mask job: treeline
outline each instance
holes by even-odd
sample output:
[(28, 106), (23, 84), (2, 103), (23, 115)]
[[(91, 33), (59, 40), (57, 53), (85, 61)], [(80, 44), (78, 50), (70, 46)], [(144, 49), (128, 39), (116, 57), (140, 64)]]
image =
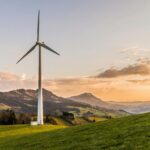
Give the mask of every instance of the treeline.
[[(23, 124), (29, 124), (32, 122), (30, 121), (35, 121), (37, 120), (37, 116), (33, 114), (34, 115), (25, 113), (17, 114), (19, 113), (14, 114), (16, 113), (11, 109), (6, 109), (8, 110), (4, 110), (0, 111), (0, 125), (6, 125)], [(53, 115), (45, 114), (44, 117), (44, 123), (52, 124), (56, 125), (58, 124), (57, 119), (54, 118), (58, 118), (57, 117), (62, 119), (69, 123), (71, 125), (75, 125), (79, 123), (76, 123), (76, 120), (74, 114), (69, 112), (62, 112), (62, 114), (51, 116)], [(93, 123), (91, 122), (96, 122), (95, 118), (97, 117), (93, 114), (94, 113), (88, 112), (84, 114), (83, 114), (82, 118), (87, 121)], [(102, 118), (111, 119), (112, 117), (106, 114), (105, 116), (101, 116)]]
[[(38, 118), (34, 115), (22, 113), (20, 114), (15, 114), (15, 112), (11, 109), (6, 109), (8, 110), (4, 110), (0, 111), (0, 125), (7, 125), (22, 124), (30, 124), (32, 120), (33, 121), (36, 121), (37, 119)], [(62, 115), (58, 116), (69, 122), (72, 122), (70, 121), (74, 120), (74, 115), (72, 113), (64, 112), (63, 111)], [(51, 115), (47, 114), (44, 117), (44, 122), (47, 123), (54, 124), (56, 125), (57, 123), (53, 118)]]
[(18, 114), (16, 115), (14, 111), (10, 109), (6, 109), (8, 110), (4, 110), (0, 111), (0, 125), (6, 125), (21, 124), (29, 124), (31, 121), (31, 116), (27, 114), (21, 113), (23, 114)]

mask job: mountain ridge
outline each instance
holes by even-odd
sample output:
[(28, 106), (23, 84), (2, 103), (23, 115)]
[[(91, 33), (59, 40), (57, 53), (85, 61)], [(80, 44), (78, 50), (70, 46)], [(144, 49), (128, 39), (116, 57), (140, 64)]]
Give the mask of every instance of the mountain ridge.
[[(44, 106), (43, 104), (44, 109), (44, 113), (52, 115), (60, 114), (65, 111), (67, 112), (71, 112), (77, 115), (83, 115), (89, 113), (87, 112), (96, 113), (96, 115), (98, 115), (105, 116), (106, 114), (109, 115), (117, 116), (127, 115), (128, 113), (122, 111), (109, 109), (102, 107), (98, 107), (96, 106), (94, 107), (87, 103), (85, 103), (74, 101), (73, 100), (61, 97), (58, 96), (53, 93), (52, 92), (45, 89), (43, 89), (43, 100)], [(17, 113), (25, 113), (36, 114), (37, 110), (37, 90), (27, 89), (19, 89), (15, 90), (12, 90), (8, 92), (1, 92), (0, 95), (0, 109), (5, 108), (12, 108)], [(90, 95), (88, 94), (88, 96), (92, 96)]]
[[(150, 112), (150, 102), (125, 102), (121, 102), (105, 101), (100, 98), (97, 97), (91, 93), (87, 92), (82, 93), (78, 95), (72, 96), (68, 98), (64, 98), (60, 96), (58, 96), (52, 92), (45, 89), (43, 89), (44, 108), (44, 109), (46, 113), (51, 112), (58, 110), (65, 111), (75, 111), (77, 114), (80, 110), (79, 109), (80, 106), (85, 109), (87, 107), (91, 109), (93, 108), (95, 109), (99, 109), (103, 111), (105, 111), (105, 109), (110, 110), (116, 110), (114, 111), (122, 110), (127, 112), (136, 114), (141, 113)], [(37, 91), (39, 90), (27, 89), (15, 89), (17, 90), (13, 90), (5, 92), (0, 92), (0, 109), (5, 108), (12, 108), (16, 110), (16, 112), (24, 112), (35, 113), (37, 108)]]

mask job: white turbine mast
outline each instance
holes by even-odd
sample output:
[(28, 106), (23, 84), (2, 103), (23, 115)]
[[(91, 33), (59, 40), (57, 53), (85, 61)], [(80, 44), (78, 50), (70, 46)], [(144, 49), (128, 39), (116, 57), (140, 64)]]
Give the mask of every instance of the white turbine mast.
[(36, 48), (37, 45), (39, 49), (39, 61), (38, 76), (38, 107), (37, 112), (38, 110), (37, 115), (37, 124), (39, 125), (43, 125), (44, 121), (43, 123), (43, 100), (42, 85), (42, 60), (41, 58), (42, 54), (41, 47), (42, 47), (58, 55), (61, 55), (55, 51), (45, 44), (43, 43), (45, 42), (40, 42), (39, 39), (40, 23), (40, 11), (38, 11), (38, 16), (37, 31), (37, 40), (35, 44), (33, 46), (28, 52), (27, 50), (27, 53), (21, 57), (17, 63), (17, 64), (30, 53)]

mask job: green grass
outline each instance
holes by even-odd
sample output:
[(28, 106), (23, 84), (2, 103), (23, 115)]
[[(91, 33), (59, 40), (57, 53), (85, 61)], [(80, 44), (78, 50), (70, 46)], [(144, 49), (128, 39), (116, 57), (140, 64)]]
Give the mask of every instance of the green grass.
[(50, 125), (38, 126), (21, 125), (13, 126), (0, 126), (0, 150), (102, 150), (143, 150), (150, 150), (150, 113), (146, 114), (132, 116), (104, 121), (85, 125), (69, 127), (61, 126), (54, 126)]
[(81, 125), (88, 124), (90, 122), (86, 120), (82, 117), (76, 117), (74, 121), (72, 122), (77, 125)]
[(95, 122), (98, 122), (107, 120), (107, 118), (100, 117), (94, 116), (92, 117), (88, 117), (88, 120), (92, 121), (95, 120)]
[(71, 124), (60, 117), (50, 117), (58, 124), (56, 125), (66, 126), (70, 126)]

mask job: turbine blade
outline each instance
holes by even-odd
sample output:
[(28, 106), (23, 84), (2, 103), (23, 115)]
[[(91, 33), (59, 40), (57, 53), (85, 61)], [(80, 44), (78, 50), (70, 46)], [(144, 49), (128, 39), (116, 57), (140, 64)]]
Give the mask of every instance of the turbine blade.
[(61, 55), (55, 51), (43, 43), (40, 43), (40, 47), (41, 46), (54, 53), (58, 55)]
[(38, 16), (37, 29), (37, 43), (39, 40), (39, 34), (40, 22), (40, 11), (38, 11)]
[(37, 45), (36, 43), (23, 57), (22, 56), (20, 60), (19, 58), (19, 61), (15, 64), (17, 64), (25, 57), (31, 52), (32, 52)]

